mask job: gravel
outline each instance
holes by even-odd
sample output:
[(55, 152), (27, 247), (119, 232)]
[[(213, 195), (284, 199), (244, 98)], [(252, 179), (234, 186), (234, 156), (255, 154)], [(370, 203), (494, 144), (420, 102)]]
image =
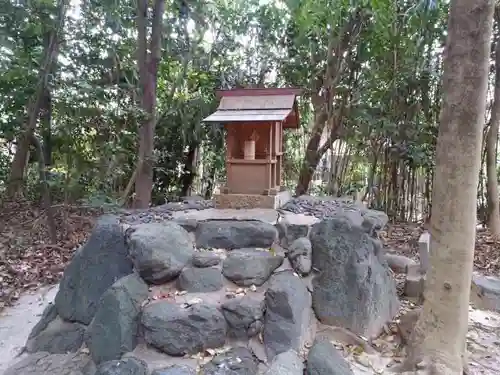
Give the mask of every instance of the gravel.
[(360, 204), (346, 198), (320, 197), (315, 197), (304, 195), (293, 199), (284, 204), (279, 210), (291, 212), (297, 214), (303, 214), (309, 216), (314, 216), (320, 219), (333, 216), (340, 210), (347, 211), (356, 211), (361, 209)]
[(197, 199), (188, 199), (178, 202), (172, 202), (142, 210), (132, 209), (124, 210), (120, 210), (118, 214), (122, 223), (131, 225), (135, 224), (167, 221), (173, 219), (173, 212), (195, 210), (203, 210), (213, 208), (214, 204), (211, 200)]

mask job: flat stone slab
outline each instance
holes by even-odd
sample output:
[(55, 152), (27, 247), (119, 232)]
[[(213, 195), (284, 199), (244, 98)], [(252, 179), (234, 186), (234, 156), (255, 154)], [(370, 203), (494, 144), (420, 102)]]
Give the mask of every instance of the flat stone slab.
[(473, 276), (471, 288), (471, 302), (478, 308), (485, 310), (492, 310), (490, 311), (500, 312), (500, 278), (489, 276), (485, 276), (475, 273)]
[(291, 224), (313, 225), (320, 220), (312, 215), (298, 214), (283, 211), (279, 212), (273, 209), (218, 209), (212, 208), (198, 211), (180, 211), (172, 213), (172, 217), (176, 220), (186, 220), (193, 219), (198, 221), (209, 220), (259, 220), (273, 224), (277, 223), (278, 217), (280, 220), (285, 220)]

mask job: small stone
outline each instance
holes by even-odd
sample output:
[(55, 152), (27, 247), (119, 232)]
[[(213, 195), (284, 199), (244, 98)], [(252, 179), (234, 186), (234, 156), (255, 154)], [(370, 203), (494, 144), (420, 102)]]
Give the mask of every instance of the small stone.
[(175, 366), (172, 366), (161, 369), (154, 370), (151, 374), (152, 375), (195, 375), (197, 374), (196, 370), (187, 366), (177, 365), (173, 365)]
[(230, 336), (238, 338), (245, 338), (254, 336), (259, 333), (262, 328), (262, 322), (264, 310), (264, 302), (265, 301), (246, 296), (241, 298), (233, 299), (222, 304), (222, 312), (228, 324)]
[(119, 360), (108, 361), (101, 364), (97, 369), (95, 375), (147, 375), (148, 373), (147, 364), (141, 360), (135, 358), (130, 357)]
[(185, 267), (182, 271), (177, 280), (177, 287), (190, 293), (213, 292), (222, 289), (223, 285), (223, 277), (220, 269), (215, 267), (198, 268), (190, 267)]
[(404, 295), (407, 297), (420, 299), (423, 295), (426, 275), (421, 273), (420, 265), (419, 264), (407, 268), (406, 280), (405, 278)]
[(154, 347), (172, 356), (182, 356), (186, 354), (192, 354), (200, 352), (210, 348), (216, 348), (224, 345), (226, 336), (226, 323), (223, 315), (216, 307), (203, 304), (195, 304), (185, 309), (180, 308), (178, 305), (167, 301), (160, 301), (147, 306), (143, 309), (142, 318), (142, 323), (145, 341)]
[(391, 268), (394, 273), (399, 274), (403, 274), (407, 272), (410, 267), (414, 267), (418, 264), (415, 261), (407, 257), (395, 254), (385, 253), (384, 257), (388, 264), (389, 268)]
[(177, 277), (193, 256), (194, 249), (188, 232), (180, 226), (172, 222), (165, 222), (161, 223), (155, 223), (141, 224), (134, 226), (127, 232), (126, 241), (132, 259), (135, 267), (145, 281), (154, 284), (161, 284), (172, 280)]
[(264, 375), (303, 375), (304, 371), (304, 365), (302, 360), (294, 350), (290, 350), (277, 355), (273, 360), (268, 370)]
[(306, 275), (311, 272), (312, 264), (311, 256), (312, 252), (311, 241), (306, 237), (302, 237), (295, 240), (291, 245), (287, 253), (289, 259), (291, 264), (295, 271), (302, 275)]
[(224, 261), (222, 272), (224, 276), (236, 284), (242, 286), (249, 286), (253, 284), (260, 286), (270, 277), (274, 270), (281, 266), (284, 257), (278, 255), (274, 255), (267, 251), (263, 251), (255, 249), (239, 249), (237, 250), (233, 250)]
[(193, 255), (192, 262), (193, 266), (200, 268), (210, 267), (218, 265), (221, 261), (221, 260), (220, 256), (210, 251), (201, 251), (199, 252), (195, 252)]
[(230, 349), (226, 352), (218, 355), (215, 357), (208, 363), (201, 368), (201, 375), (256, 375), (258, 370), (258, 363), (250, 351), (244, 347), (236, 347)]
[(330, 341), (324, 338), (318, 338), (314, 343), (308, 354), (306, 371), (307, 375), (331, 374), (340, 375), (354, 375), (354, 374), (349, 364), (332, 344)]
[(253, 284), (250, 286), (250, 290), (253, 292), (256, 292), (257, 291), (257, 287)]

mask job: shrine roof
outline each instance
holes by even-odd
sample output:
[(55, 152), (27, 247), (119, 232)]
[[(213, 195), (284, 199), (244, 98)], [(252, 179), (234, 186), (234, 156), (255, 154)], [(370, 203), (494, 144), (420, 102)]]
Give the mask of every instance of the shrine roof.
[(300, 90), (291, 88), (284, 88), (280, 89), (274, 88), (270, 89), (257, 88), (251, 89), (222, 90), (217, 92), (221, 99), (218, 110), (203, 120), (205, 122), (218, 122), (222, 123), (235, 122), (259, 122), (280, 121), (284, 121), (284, 127), (297, 128), (299, 124), (298, 111), (296, 100), (296, 96), (300, 94)]

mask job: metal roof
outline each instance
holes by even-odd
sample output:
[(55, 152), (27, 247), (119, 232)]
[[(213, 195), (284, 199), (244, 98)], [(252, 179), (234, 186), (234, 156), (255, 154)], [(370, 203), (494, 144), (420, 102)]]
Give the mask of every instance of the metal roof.
[(218, 91), (218, 94), (221, 98), (217, 111), (203, 120), (203, 122), (218, 122), (222, 123), (237, 122), (255, 122), (282, 121), (284, 128), (297, 128), (299, 124), (299, 118), (296, 97), (301, 91), (293, 88), (270, 89), (256, 88), (254, 89), (238, 89)]
[(253, 110), (218, 110), (214, 113), (203, 120), (205, 122), (233, 122), (256, 121), (284, 121), (290, 113), (291, 109), (272, 110), (266, 109), (259, 110), (255, 109)]

